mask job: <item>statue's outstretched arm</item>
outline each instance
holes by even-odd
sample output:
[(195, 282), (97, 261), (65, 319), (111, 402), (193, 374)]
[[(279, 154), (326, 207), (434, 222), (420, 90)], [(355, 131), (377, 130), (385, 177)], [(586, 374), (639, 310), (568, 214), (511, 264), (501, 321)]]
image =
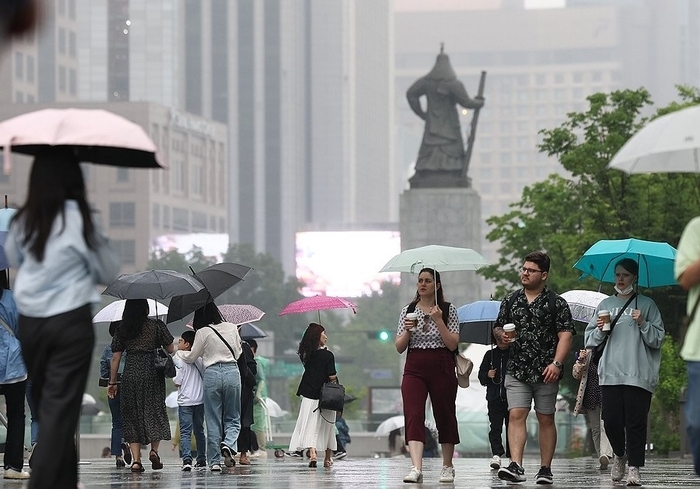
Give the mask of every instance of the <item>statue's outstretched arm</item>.
[(425, 85), (423, 79), (419, 79), (407, 90), (406, 95), (409, 105), (413, 111), (419, 117), (424, 120), (427, 118), (427, 113), (423, 109), (420, 102), (420, 97), (425, 94)]
[(465, 108), (469, 108), (473, 109), (482, 107), (484, 104), (484, 100), (478, 98), (474, 99), (470, 98), (463, 84), (460, 81), (456, 80), (450, 83), (450, 91), (456, 102), (460, 105)]

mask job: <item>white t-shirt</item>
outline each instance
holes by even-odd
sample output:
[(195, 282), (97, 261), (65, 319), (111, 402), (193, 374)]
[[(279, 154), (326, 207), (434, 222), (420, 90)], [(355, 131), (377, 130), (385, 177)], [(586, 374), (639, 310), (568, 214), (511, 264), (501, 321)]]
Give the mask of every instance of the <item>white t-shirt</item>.
[(179, 406), (191, 406), (198, 405), (203, 403), (203, 382), (204, 366), (201, 358), (198, 358), (194, 363), (190, 364), (184, 361), (180, 355), (185, 351), (177, 351), (173, 357), (173, 359), (176, 369), (176, 375), (172, 381), (178, 386), (177, 402)]

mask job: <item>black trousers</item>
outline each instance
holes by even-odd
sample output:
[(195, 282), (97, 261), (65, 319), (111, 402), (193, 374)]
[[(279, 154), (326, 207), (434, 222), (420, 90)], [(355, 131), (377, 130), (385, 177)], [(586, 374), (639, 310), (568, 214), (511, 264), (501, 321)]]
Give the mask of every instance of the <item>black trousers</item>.
[(32, 474), (29, 484), (29, 489), (75, 489), (78, 481), (78, 462), (75, 441), (76, 426), (79, 421), (82, 399), (91, 362), (94, 344), (94, 333), (91, 318), (91, 308), (89, 304), (68, 312), (47, 318), (19, 317), (19, 338), (22, 344), (24, 358), (32, 384), (31, 395), (38, 412), (39, 432), (37, 443), (32, 458)]
[[(496, 400), (492, 401), (488, 401), (488, 414), (490, 425), (489, 434), (489, 438), (491, 449), (493, 455), (504, 456), (510, 458), (510, 452), (508, 444), (508, 438), (507, 433), (509, 420), (507, 400)], [(502, 432), (504, 424), (506, 428), (506, 447), (504, 451), (502, 440)]]
[(645, 465), (645, 449), (647, 434), (647, 419), (652, 397), (652, 393), (639, 387), (623, 385), (614, 385), (612, 386), (601, 386), (602, 402), (602, 417), (605, 424), (605, 431), (614, 453), (619, 456), (627, 453), (629, 466), (641, 467)]
[(25, 397), (26, 387), (26, 381), (2, 385), (2, 393), (5, 397), (7, 418), (7, 432), (4, 456), (4, 469), (11, 468), (21, 472), (23, 466), (24, 458)]

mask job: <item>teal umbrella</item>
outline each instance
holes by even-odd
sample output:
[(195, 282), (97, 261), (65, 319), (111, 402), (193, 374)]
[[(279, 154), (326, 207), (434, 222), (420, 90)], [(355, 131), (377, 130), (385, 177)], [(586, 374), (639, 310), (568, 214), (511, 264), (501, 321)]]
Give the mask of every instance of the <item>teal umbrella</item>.
[(573, 267), (583, 272), (581, 279), (591, 276), (602, 282), (615, 283), (615, 263), (624, 258), (631, 258), (639, 264), (638, 282), (640, 286), (648, 288), (677, 285), (674, 275), (674, 263), (677, 250), (667, 243), (641, 240), (630, 238), (619, 240), (601, 240), (590, 247), (576, 263)]

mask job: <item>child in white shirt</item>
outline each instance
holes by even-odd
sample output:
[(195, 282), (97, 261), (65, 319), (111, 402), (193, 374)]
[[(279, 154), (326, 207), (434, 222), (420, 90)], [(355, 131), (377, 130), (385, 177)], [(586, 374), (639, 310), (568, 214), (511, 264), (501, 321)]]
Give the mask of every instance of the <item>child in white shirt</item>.
[(195, 332), (190, 329), (181, 334), (178, 345), (178, 350), (173, 358), (176, 369), (176, 375), (173, 380), (178, 389), (177, 401), (180, 430), (180, 443), (183, 462), (182, 471), (192, 471), (193, 454), (191, 447), (191, 437), (194, 432), (196, 442), (196, 460), (195, 468), (206, 468), (206, 443), (204, 429), (203, 380), (204, 367), (200, 357), (193, 363), (186, 363), (180, 356), (180, 351), (190, 351), (195, 337)]

